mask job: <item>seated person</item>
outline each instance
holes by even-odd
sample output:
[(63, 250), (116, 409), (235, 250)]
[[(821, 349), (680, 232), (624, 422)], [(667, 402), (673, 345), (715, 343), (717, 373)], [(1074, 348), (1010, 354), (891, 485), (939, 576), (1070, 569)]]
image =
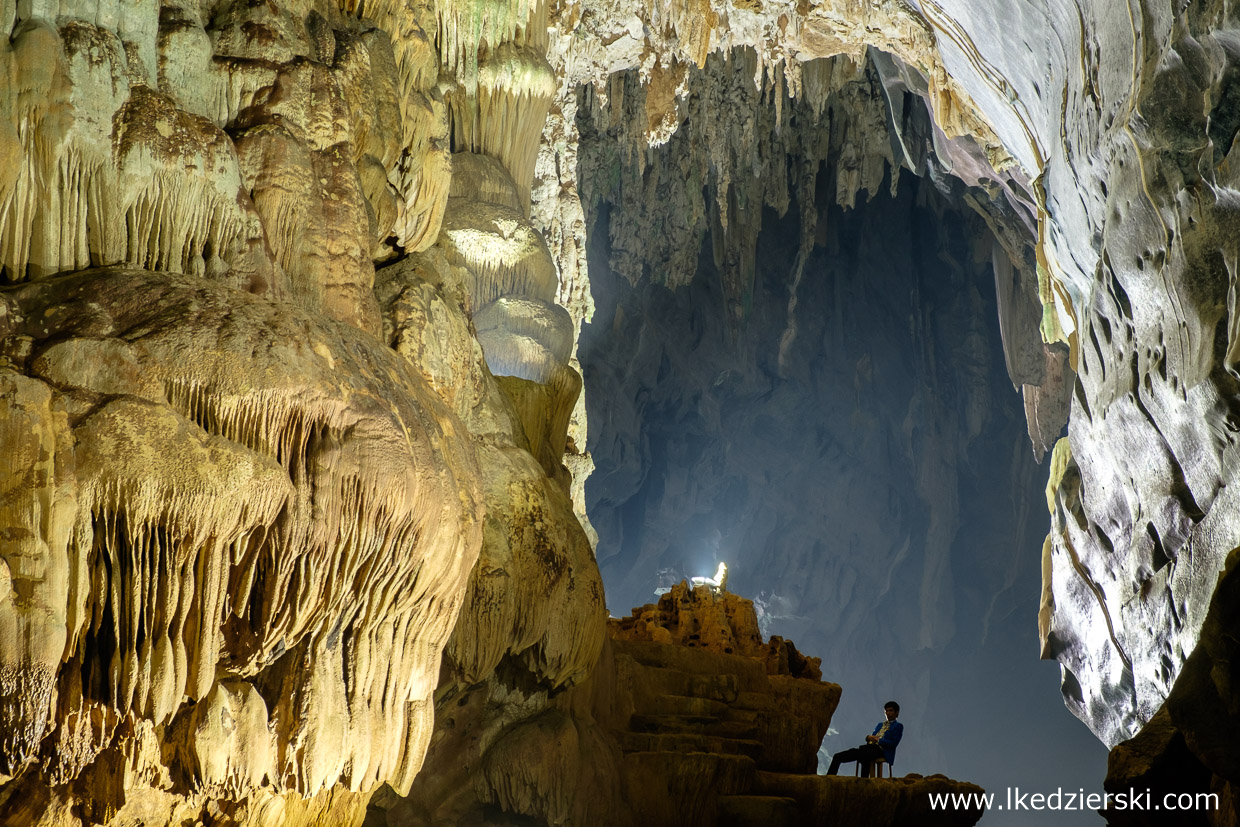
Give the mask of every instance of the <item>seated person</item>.
[(873, 734), (866, 736), (866, 744), (838, 753), (834, 755), (827, 775), (837, 775), (841, 763), (854, 761), (863, 762), (863, 777), (871, 777), (872, 763), (879, 758), (883, 758), (889, 766), (893, 765), (896, 748), (901, 739), (903, 730), (902, 724), (896, 720), (899, 713), (899, 704), (890, 700), (884, 707), (886, 719), (875, 727)]

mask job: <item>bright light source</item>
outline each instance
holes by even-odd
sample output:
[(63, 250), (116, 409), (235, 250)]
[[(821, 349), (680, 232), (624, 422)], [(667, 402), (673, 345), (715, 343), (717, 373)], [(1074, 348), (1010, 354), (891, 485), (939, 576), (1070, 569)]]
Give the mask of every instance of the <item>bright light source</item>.
[(695, 577), (691, 578), (691, 585), (695, 587), (700, 586), (707, 586), (716, 592), (722, 592), (726, 590), (727, 576), (727, 567), (725, 563), (720, 561), (714, 578), (700, 577)]

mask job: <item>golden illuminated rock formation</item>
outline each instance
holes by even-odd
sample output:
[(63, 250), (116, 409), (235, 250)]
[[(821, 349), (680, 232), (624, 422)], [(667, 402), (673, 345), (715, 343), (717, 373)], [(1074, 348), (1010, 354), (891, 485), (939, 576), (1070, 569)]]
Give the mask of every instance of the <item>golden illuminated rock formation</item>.
[[(538, 304), (533, 312), (494, 313), (497, 343), (511, 333), (514, 364), (573, 404), (581, 383), (565, 366), (567, 326), (553, 299), (556, 269), (523, 215), (529, 178), (550, 88), (538, 47), (541, 10), (304, 4), (168, 4), (4, 7), (0, 131), (0, 263), (11, 288), (0, 297), (0, 440), (9, 463), (0, 477), (0, 635), (0, 812), (35, 823), (175, 823), (227, 810), (240, 823), (347, 823), (366, 807), (366, 793), (383, 784), (405, 793), (424, 760), (445, 647), (458, 680), (481, 681), (506, 657), (555, 688), (582, 678), (592, 667), (603, 638), (602, 590), (587, 542), (568, 505), (565, 480), (551, 481), (565, 437), (527, 413), (542, 465), (531, 456), (521, 419), (488, 370), (469, 319), (479, 278), (506, 285), (505, 248), (472, 259), (477, 277), (435, 249), (451, 186), (449, 87), (460, 127), (509, 168), (480, 156), (477, 190), (459, 190), (485, 211), (496, 198), (501, 241), (514, 217), (536, 259), (535, 288), (492, 293)], [(427, 261), (401, 260), (374, 290), (375, 265), (423, 249)], [(459, 28), (453, 47), (427, 36)]]
[[(3, 502), (7, 521), (3, 718), (3, 773), (18, 776), (35, 759), (46, 782), (120, 809), (129, 788), (150, 785), (168, 792), (244, 797), (261, 789), (309, 797), (338, 783), (357, 792), (385, 782), (406, 790), (419, 768), (432, 725), (431, 695), (484, 529), (479, 464), (470, 442), (452, 438), (460, 422), (401, 357), (351, 327), (188, 276), (105, 268), (12, 290), (0, 297), (6, 443), (16, 448)], [(123, 780), (129, 763), (153, 774), (144, 784)]]
[[(609, 621), (609, 633), (620, 664), (625, 662), (619, 655), (630, 656), (640, 677), (620, 683), (633, 686), (635, 714), (647, 716), (629, 721), (631, 729), (678, 733), (685, 722), (664, 718), (668, 705), (658, 692), (658, 673), (645, 673), (636, 664), (661, 668), (681, 668), (704, 675), (736, 673), (738, 693), (757, 692), (770, 698), (754, 700), (752, 696), (710, 699), (739, 702), (738, 712), (726, 719), (753, 725), (735, 728), (761, 746), (753, 756), (761, 770), (812, 774), (817, 768), (818, 750), (840, 698), (840, 686), (822, 681), (819, 658), (806, 658), (791, 642), (775, 636), (764, 642), (752, 601), (724, 591), (717, 595), (705, 586), (692, 587), (682, 581), (655, 603), (635, 609), (630, 618)], [(661, 735), (647, 739), (636, 737), (626, 741), (657, 750)], [(747, 699), (757, 706), (751, 708), (741, 702)], [(711, 655), (699, 658), (696, 649)], [(693, 704), (687, 704), (689, 716), (693, 714)], [(655, 688), (642, 685), (653, 680)], [(707, 710), (718, 708), (705, 703)]]

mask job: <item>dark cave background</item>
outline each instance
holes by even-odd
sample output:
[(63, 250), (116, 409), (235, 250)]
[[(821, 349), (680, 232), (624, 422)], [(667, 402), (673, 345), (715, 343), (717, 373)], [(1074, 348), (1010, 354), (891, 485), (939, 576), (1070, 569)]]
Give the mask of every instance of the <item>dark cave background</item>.
[[(1031, 792), (1101, 791), (1107, 751), (1061, 704), (1058, 665), (1038, 660), (1037, 618), (1041, 546), (1049, 524), (1043, 491), (1048, 469), (1034, 463), (1020, 399), (1004, 369), (992, 269), (993, 239), (978, 215), (942, 196), (930, 181), (902, 170), (894, 198), (887, 179), (876, 195), (849, 211), (834, 205), (835, 174), (827, 162), (816, 177), (816, 238), (798, 284), (793, 285), (801, 219), (796, 203), (781, 216), (766, 207), (757, 236), (752, 289), (744, 294), (741, 322), (707, 235), (689, 284), (670, 290), (656, 272), (634, 282), (611, 270), (618, 222), (637, 221), (620, 197), (599, 199), (589, 241), (589, 269), (596, 310), (579, 344), (595, 473), (586, 481), (587, 509), (600, 538), (597, 553), (613, 615), (656, 599), (655, 588), (729, 564), (731, 591), (755, 599), (766, 633), (787, 636), (806, 654), (822, 657), (823, 678), (842, 684), (843, 696), (821, 756), (862, 743), (890, 698), (901, 702), (905, 734), (896, 762), (897, 773), (941, 774), (979, 784), (1002, 799), (1008, 786)], [(1097, 823), (1095, 813), (990, 813), (985, 824)], [(677, 137), (650, 154), (683, 152)], [(583, 136), (582, 154), (606, 135)]]

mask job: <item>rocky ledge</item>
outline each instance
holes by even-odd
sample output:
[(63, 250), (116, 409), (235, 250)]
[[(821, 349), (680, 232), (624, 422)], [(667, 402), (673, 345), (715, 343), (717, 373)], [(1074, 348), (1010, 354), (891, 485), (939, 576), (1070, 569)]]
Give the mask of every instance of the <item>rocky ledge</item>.
[(931, 811), (929, 793), (983, 793), (982, 788), (938, 776), (883, 780), (816, 776), (817, 750), (841, 697), (840, 685), (822, 681), (818, 658), (805, 657), (791, 642), (778, 637), (762, 640), (752, 602), (736, 595), (681, 583), (655, 603), (635, 609), (629, 618), (609, 620), (607, 646), (592, 679), (561, 697), (560, 708), (580, 721), (590, 718), (618, 748), (619, 793), (623, 799), (613, 811), (615, 824), (742, 825), (806, 825), (856, 823), (891, 825), (973, 825), (981, 817), (980, 810)]

